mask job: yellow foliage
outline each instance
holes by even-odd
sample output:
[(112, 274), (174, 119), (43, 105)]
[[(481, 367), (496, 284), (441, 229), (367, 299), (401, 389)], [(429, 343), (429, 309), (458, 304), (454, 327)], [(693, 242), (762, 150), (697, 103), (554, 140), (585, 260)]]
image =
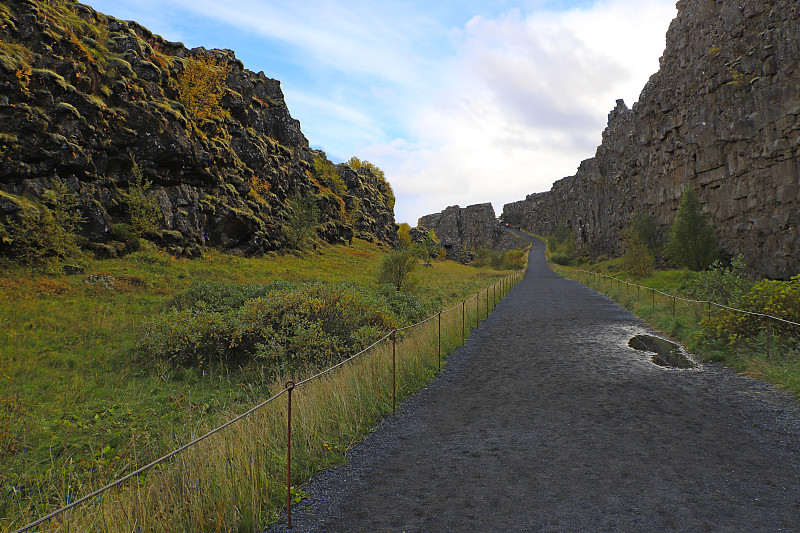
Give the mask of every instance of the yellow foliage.
[(220, 102), (225, 90), (225, 82), (230, 69), (227, 65), (221, 64), (209, 56), (201, 56), (195, 59), (187, 60), (183, 71), (178, 78), (178, 91), (180, 99), (190, 116), (196, 120), (219, 117), (222, 113)]

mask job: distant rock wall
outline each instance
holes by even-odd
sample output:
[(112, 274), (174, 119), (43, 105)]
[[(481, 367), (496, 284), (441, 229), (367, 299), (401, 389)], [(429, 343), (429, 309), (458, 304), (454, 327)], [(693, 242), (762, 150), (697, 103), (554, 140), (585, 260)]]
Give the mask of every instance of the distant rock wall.
[(673, 221), (683, 187), (694, 188), (701, 198), (726, 254), (742, 254), (751, 270), (773, 278), (786, 278), (800, 273), (800, 6), (795, 0), (679, 0), (678, 15), (668, 30), (666, 50), (660, 61), (660, 70), (652, 76), (631, 110), (618, 100), (595, 156), (583, 162), (574, 176), (557, 181), (549, 192), (529, 195), (525, 200), (505, 205), (502, 218), (537, 233), (550, 235), (561, 222), (574, 229), (578, 246), (595, 254), (621, 254), (620, 233), (637, 210), (652, 214), (664, 232)]
[[(85, 222), (78, 230), (92, 244), (109, 240), (113, 224), (130, 220), (127, 199), (135, 162), (152, 185), (147, 195), (156, 200), (162, 215), (151, 238), (175, 253), (195, 254), (198, 246), (211, 246), (235, 253), (258, 254), (287, 244), (284, 228), (292, 216), (291, 197), (312, 196), (321, 213), (320, 236), (330, 242), (347, 242), (355, 236), (390, 244), (397, 242), (393, 211), (394, 199), (390, 186), (367, 169), (335, 168), (321, 151), (313, 150), (286, 105), (279, 81), (248, 71), (230, 50), (187, 49), (180, 43), (170, 42), (134, 22), (120, 21), (73, 1), (14, 0), (0, 11), (0, 231), (20, 218), (24, 201), (39, 200), (57, 182), (63, 182), (77, 198)], [(199, 57), (209, 57), (228, 68), (218, 114), (204, 119), (186, 110), (179, 88), (182, 73)], [(317, 170), (319, 159), (346, 185), (346, 191)], [(7, 242), (0, 239), (0, 254)]]
[(429, 230), (433, 230), (443, 246), (449, 251), (450, 247), (463, 248), (473, 252), (481, 248), (504, 251), (524, 246), (524, 242), (509, 232), (503, 230), (495, 215), (492, 203), (485, 203), (468, 206), (463, 209), (457, 205), (448, 207), (442, 212), (421, 217), (418, 221), (418, 226)]

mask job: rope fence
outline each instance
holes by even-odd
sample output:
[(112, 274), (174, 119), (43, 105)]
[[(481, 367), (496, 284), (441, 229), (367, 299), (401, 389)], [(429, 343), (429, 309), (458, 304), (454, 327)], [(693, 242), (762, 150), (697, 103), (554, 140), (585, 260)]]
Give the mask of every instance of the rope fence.
[[(29, 531), (106, 492), (166, 462), (170, 459), (262, 409), (284, 395), (287, 396), (286, 427), (286, 498), (287, 526), (291, 529), (292, 481), (292, 408), (293, 394), (297, 402), (298, 389), (314, 381), (318, 381), (376, 349), (381, 344), (390, 341), (392, 346), (392, 384), (391, 388), (392, 404), (392, 411), (396, 410), (396, 403), (398, 390), (397, 381), (398, 370), (396, 364), (398, 348), (404, 336), (425, 326), (435, 326), (437, 371), (441, 369), (442, 346), (443, 337), (442, 317), (460, 310), (460, 343), (465, 343), (468, 324), (471, 329), (480, 325), (482, 313), (486, 318), (501, 299), (524, 277), (525, 271), (519, 270), (478, 292), (473, 296), (448, 309), (439, 312), (415, 324), (395, 329), (382, 337), (366, 348), (342, 361), (298, 382), (287, 381), (281, 390), (255, 406), (213, 429), (151, 462), (116, 480), (12, 532), (21, 533)], [(467, 311), (468, 305), (475, 300), (475, 312), (474, 321)], [(66, 530), (71, 529), (67, 523)]]
[[(578, 273), (585, 274), (598, 280), (602, 279), (604, 284), (607, 279), (612, 289), (615, 281), (620, 285), (626, 284), (626, 288), (636, 287), (637, 293), (637, 300), (641, 300), (641, 290), (650, 291), (651, 295), (653, 308), (655, 308), (655, 302), (656, 294), (664, 296), (672, 300), (672, 315), (675, 316), (677, 302), (680, 301), (695, 304), (705, 305), (709, 311), (713, 308), (717, 308), (742, 314), (759, 317), (767, 321), (775, 321), (789, 326), (800, 327), (800, 323), (795, 322), (777, 317), (767, 314), (744, 310), (717, 303), (709, 300), (699, 300), (678, 296), (674, 294), (669, 294), (652, 287), (645, 286), (623, 280), (616, 277), (576, 268), (572, 269), (564, 268), (551, 263), (551, 267), (560, 272), (567, 273)], [(770, 355), (770, 339), (771, 331), (768, 325), (765, 330), (767, 334), (767, 359)]]

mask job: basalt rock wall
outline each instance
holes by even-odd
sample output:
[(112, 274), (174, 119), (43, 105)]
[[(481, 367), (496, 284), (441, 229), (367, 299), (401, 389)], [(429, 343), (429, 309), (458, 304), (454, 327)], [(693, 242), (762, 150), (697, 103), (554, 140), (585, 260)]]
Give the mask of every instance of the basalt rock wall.
[(473, 252), (481, 248), (504, 251), (525, 246), (524, 242), (509, 232), (503, 230), (496, 217), (494, 209), (491, 203), (483, 203), (469, 206), (462, 208), (457, 205), (448, 207), (442, 212), (423, 216), (418, 221), (418, 226), (435, 232), (441, 243), (448, 250), (452, 247), (459, 247)]
[(621, 100), (609, 115), (609, 122), (594, 158), (582, 162), (576, 174), (556, 182), (550, 191), (529, 195), (525, 200), (505, 205), (502, 218), (538, 234), (551, 234), (561, 222), (574, 230), (578, 246), (594, 254), (622, 254), (620, 233), (637, 210), (652, 214), (664, 232), (674, 219), (682, 190), (688, 187), (698, 191), (725, 254), (742, 254), (751, 270), (773, 278), (787, 278), (800, 272), (800, 31), (800, 4), (793, 0), (679, 0), (677, 16), (669, 28), (659, 71), (652, 76), (631, 110)]
[[(19, 224), (25, 202), (39, 201), (58, 184), (64, 184), (76, 199), (84, 221), (77, 230), (90, 244), (108, 241), (112, 224), (130, 222), (130, 192), (137, 166), (150, 186), (145, 194), (157, 203), (160, 214), (156, 230), (148, 236), (176, 253), (192, 254), (200, 246), (211, 246), (235, 253), (256, 254), (287, 245), (286, 228), (293, 215), (291, 198), (312, 196), (320, 212), (319, 236), (330, 242), (347, 242), (355, 236), (389, 244), (397, 242), (390, 185), (366, 167), (355, 172), (343, 165), (335, 167), (321, 151), (313, 150), (286, 106), (279, 81), (247, 70), (230, 50), (189, 49), (156, 35), (134, 22), (117, 20), (73, 1), (0, 0), (0, 234), (0, 251), (15, 239), (8, 229)], [(191, 111), (181, 90), (184, 73), (201, 58), (212, 61), (226, 70), (216, 111), (207, 117)]]

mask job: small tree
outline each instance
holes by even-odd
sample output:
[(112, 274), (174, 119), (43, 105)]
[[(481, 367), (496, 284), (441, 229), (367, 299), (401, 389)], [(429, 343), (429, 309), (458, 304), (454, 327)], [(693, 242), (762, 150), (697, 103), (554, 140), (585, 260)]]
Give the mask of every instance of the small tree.
[(631, 220), (631, 228), (635, 233), (640, 243), (647, 247), (652, 255), (657, 255), (660, 249), (662, 241), (655, 219), (651, 214), (636, 211)]
[(418, 264), (418, 258), (412, 250), (407, 249), (393, 251), (384, 256), (380, 264), (377, 279), (380, 284), (391, 284), (397, 291), (406, 290), (412, 287), (414, 283), (410, 275), (416, 268)]
[(692, 189), (684, 189), (680, 204), (677, 210), (676, 217), (671, 229), (668, 242), (665, 247), (665, 253), (677, 266), (684, 267), (697, 271), (703, 270), (713, 262), (718, 254), (717, 241), (712, 228), (707, 224), (706, 217), (702, 212), (702, 205), (698, 196)]
[(410, 224), (406, 223), (401, 223), (398, 228), (397, 232), (399, 241), (400, 248), (409, 248), (412, 244), (412, 240), (410, 234), (411, 229)]
[(306, 242), (314, 236), (319, 225), (320, 215), (319, 209), (313, 197), (296, 194), (289, 200), (288, 205), (290, 209), (289, 217), (284, 227), (284, 233), (287, 238), (289, 246), (296, 249), (302, 249)]
[(642, 240), (635, 227), (630, 227), (625, 232), (625, 238), (624, 242), (625, 248), (625, 252), (623, 256), (623, 269), (629, 274), (637, 278), (641, 278), (650, 275), (654, 269), (655, 260), (648, 247)]

